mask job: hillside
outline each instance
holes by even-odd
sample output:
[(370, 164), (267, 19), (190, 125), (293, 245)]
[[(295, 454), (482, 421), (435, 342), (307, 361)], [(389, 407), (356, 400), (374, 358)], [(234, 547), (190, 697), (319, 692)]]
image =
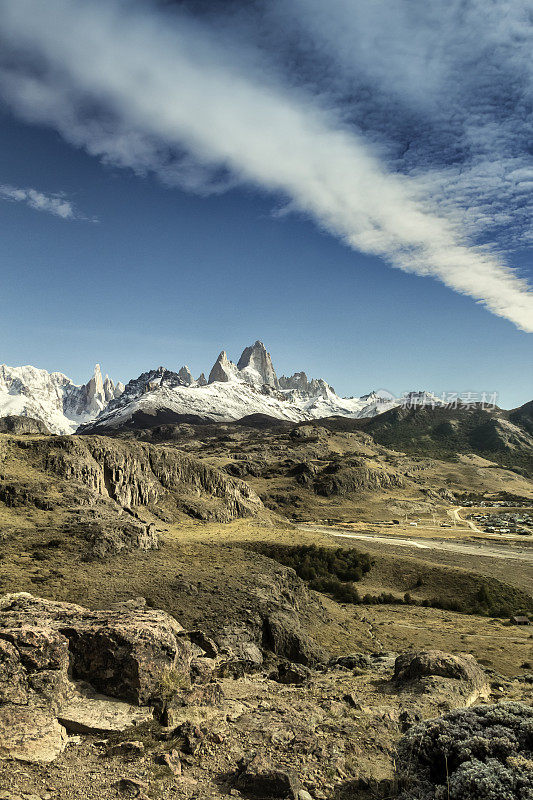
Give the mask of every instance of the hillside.
[[(434, 446), (428, 454), (406, 447), (406, 453), (402, 453), (399, 446), (381, 444), (368, 432), (360, 430), (363, 420), (329, 419), (296, 424), (254, 415), (233, 423), (213, 423), (169, 425), (121, 433), (120, 439), (138, 438), (153, 444), (160, 443), (188, 452), (231, 475), (245, 480), (271, 509), (293, 520), (338, 520), (381, 519), (442, 512), (467, 491), (479, 494), (505, 492), (526, 499), (533, 498), (533, 484), (529, 478), (488, 458), (481, 458), (465, 445), (465, 453), (440, 451)], [(400, 415), (407, 410), (396, 409), (387, 413)]]
[(531, 416), (532, 402), (510, 412), (499, 409), (485, 409), (478, 406), (465, 406), (456, 408), (423, 406), (394, 408), (370, 419), (349, 420), (335, 419), (320, 420), (320, 424), (332, 431), (363, 431), (371, 435), (376, 442), (387, 447), (415, 455), (443, 459), (456, 458), (457, 454), (477, 453), (506, 467), (533, 477), (533, 425)]
[(157, 527), (189, 517), (226, 522), (236, 518), (264, 513), (261, 501), (245, 483), (176, 450), (141, 443), (116, 441), (104, 437), (12, 436), (1, 434), (0, 439), (0, 518), (3, 538), (17, 537), (18, 532), (37, 526), (40, 530), (48, 529), (52, 538), (72, 537), (88, 555), (102, 555), (132, 548), (149, 549), (158, 545)]

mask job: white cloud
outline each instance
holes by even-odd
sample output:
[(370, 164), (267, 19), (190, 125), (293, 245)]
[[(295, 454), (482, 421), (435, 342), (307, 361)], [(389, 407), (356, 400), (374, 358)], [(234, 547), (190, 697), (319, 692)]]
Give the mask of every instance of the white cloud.
[(60, 194), (46, 194), (33, 188), (18, 188), (4, 184), (0, 184), (0, 199), (15, 202), (20, 202), (25, 204), (35, 210), (47, 212), (64, 219), (80, 219), (80, 216), (71, 202), (66, 199)]
[[(434, 199), (434, 182), (429, 187), (426, 174), (397, 175), (381, 160), (371, 140), (348, 125), (318, 91), (295, 89), (291, 80), (273, 68), (267, 70), (263, 55), (237, 41), (228, 48), (226, 36), (181, 14), (167, 18), (132, 3), (96, 0), (82, 5), (71, 0), (0, 0), (0, 29), (20, 56), (31, 54), (31, 70), (20, 59), (0, 68), (0, 91), (15, 111), (26, 119), (54, 126), (71, 142), (104, 159), (142, 173), (155, 170), (165, 182), (180, 183), (196, 191), (213, 185), (218, 191), (237, 181), (248, 182), (286, 198), (291, 207), (305, 214), (357, 250), (382, 256), (398, 268), (424, 276), (433, 276), (525, 330), (533, 332), (533, 294), (530, 287), (498, 255), (467, 241), (473, 223)], [(437, 86), (439, 73), (429, 75)], [(450, 180), (448, 171), (440, 183)]]

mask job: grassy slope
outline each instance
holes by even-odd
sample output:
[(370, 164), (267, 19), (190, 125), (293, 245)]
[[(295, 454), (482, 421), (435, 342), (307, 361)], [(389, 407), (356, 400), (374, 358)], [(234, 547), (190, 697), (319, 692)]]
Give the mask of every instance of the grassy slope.
[[(22, 591), (102, 608), (112, 602), (137, 596), (146, 596), (152, 605), (169, 610), (186, 627), (201, 627), (214, 633), (222, 624), (245, 617), (257, 602), (256, 590), (265, 577), (265, 560), (253, 550), (265, 543), (316, 543), (325, 546), (331, 546), (329, 538), (320, 534), (300, 531), (288, 526), (274, 526), (245, 521), (238, 521), (227, 525), (190, 522), (170, 529), (163, 537), (163, 549), (146, 553), (134, 552), (91, 563), (81, 562), (75, 541), (63, 540), (58, 547), (42, 547), (54, 534), (51, 528), (27, 529), (0, 544), (0, 592)], [(321, 595), (318, 606), (303, 611), (303, 624), (336, 655), (380, 649), (401, 650), (410, 646), (435, 647), (458, 651), (469, 650), (478, 658), (488, 660), (499, 670), (512, 674), (520, 671), (520, 664), (527, 660), (531, 634), (527, 629), (509, 628), (503, 622), (430, 608), (383, 606), (343, 606)], [(422, 577), (422, 585), (411, 593), (422, 597), (430, 587), (450, 597), (475, 591), (479, 579), (465, 571), (440, 567), (410, 560), (379, 557), (375, 566), (358, 586), (364, 591), (385, 590), (401, 594)], [(501, 644), (491, 651), (490, 637), (496, 635)], [(320, 612), (321, 605), (327, 608), (329, 616)], [(188, 584), (193, 586), (192, 592), (182, 590)]]

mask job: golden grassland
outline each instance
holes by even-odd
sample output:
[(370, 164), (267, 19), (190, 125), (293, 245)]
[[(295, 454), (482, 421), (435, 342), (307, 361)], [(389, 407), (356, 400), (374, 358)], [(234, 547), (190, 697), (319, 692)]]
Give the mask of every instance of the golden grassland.
[[(326, 534), (301, 530), (285, 523), (270, 524), (241, 520), (226, 525), (189, 522), (171, 527), (161, 534), (161, 548), (156, 551), (134, 551), (99, 561), (82, 561), (79, 541), (42, 522), (48, 512), (39, 512), (41, 524), (37, 527), (27, 511), (26, 524), (0, 544), (0, 589), (2, 593), (20, 591), (103, 609), (113, 602), (137, 596), (146, 597), (152, 606), (166, 609), (187, 627), (199, 625), (212, 632), (223, 622), (244, 618), (257, 601), (256, 588), (268, 580), (264, 560), (256, 551), (268, 543), (333, 545)], [(323, 595), (317, 595), (317, 605), (304, 613), (304, 625), (334, 655), (383, 649), (397, 651), (415, 647), (437, 647), (453, 652), (470, 652), (485, 663), (506, 674), (516, 674), (523, 663), (532, 660), (532, 637), (530, 628), (511, 627), (504, 621), (415, 606), (341, 605)], [(361, 593), (387, 591), (402, 595), (406, 590), (421, 598), (428, 593), (450, 597), (462, 596), (475, 589), (477, 577), (468, 571), (429, 564), (420, 559), (402, 558), (374, 554), (375, 563), (369, 574), (357, 585)]]

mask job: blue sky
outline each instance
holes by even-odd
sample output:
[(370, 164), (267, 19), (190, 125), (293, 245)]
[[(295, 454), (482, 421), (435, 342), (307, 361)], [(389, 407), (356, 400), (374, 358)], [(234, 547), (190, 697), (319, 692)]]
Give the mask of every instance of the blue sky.
[[(235, 361), (245, 346), (260, 337), (271, 351), (278, 374), (302, 370), (328, 380), (340, 394), (361, 394), (372, 389), (498, 392), (505, 408), (533, 398), (530, 207), (533, 174), (527, 140), (527, 93), (532, 90), (524, 7), (519, 0), (484, 13), (482, 4), (388, 2), (387, 10), (355, 0), (332, 0), (327, 21), (314, 0), (287, 0), (244, 11), (238, 3), (221, 18), (211, 13), (162, 16), (150, 3), (93, 2), (84, 9), (73, 0), (49, 0), (44, 17), (34, 0), (0, 0), (0, 36), (10, 49), (0, 62), (0, 217), (2, 226), (1, 361), (63, 371), (78, 381), (86, 380), (96, 360), (113, 378), (126, 380), (160, 363), (174, 369), (187, 362), (195, 374), (208, 370), (223, 347)], [(84, 42), (75, 41), (76, 23), (84, 30)]]

